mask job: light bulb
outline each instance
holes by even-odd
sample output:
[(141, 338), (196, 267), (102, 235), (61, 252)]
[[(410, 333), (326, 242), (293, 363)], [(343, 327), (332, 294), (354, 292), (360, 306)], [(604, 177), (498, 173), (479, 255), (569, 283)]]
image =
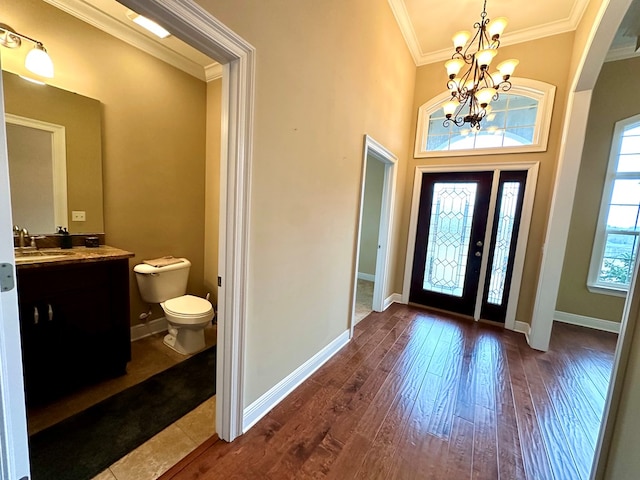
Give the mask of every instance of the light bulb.
[(42, 77), (51, 78), (54, 76), (54, 67), (51, 59), (42, 44), (38, 43), (27, 55), (25, 59), (25, 67), (30, 71)]
[(455, 76), (459, 73), (465, 62), (460, 59), (451, 59), (444, 64), (450, 79), (454, 79)]
[(478, 65), (483, 69), (487, 69), (486, 68), (497, 54), (497, 50), (493, 49), (484, 49), (477, 52), (476, 57)]
[(495, 94), (495, 89), (485, 87), (479, 90), (476, 94), (476, 98), (481, 107), (485, 108), (489, 104), (493, 98)]
[(508, 19), (504, 17), (499, 17), (490, 21), (488, 26), (489, 36), (492, 40), (497, 40), (501, 36), (505, 29), (508, 22)]
[(510, 78), (519, 62), (519, 60), (515, 59), (510, 59), (502, 62), (498, 64), (497, 68), (505, 81)]
[(467, 31), (459, 31), (452, 37), (453, 45), (454, 43), (454, 48), (458, 51), (462, 50), (465, 45), (471, 36), (471, 33)]
[(455, 100), (452, 100), (447, 102), (443, 105), (443, 109), (444, 113), (447, 118), (451, 117), (459, 106), (459, 102)]

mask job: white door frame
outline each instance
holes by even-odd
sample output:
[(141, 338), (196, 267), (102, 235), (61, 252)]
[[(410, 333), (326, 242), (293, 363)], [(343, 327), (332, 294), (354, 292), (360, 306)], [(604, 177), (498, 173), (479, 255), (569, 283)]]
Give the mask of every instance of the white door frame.
[(378, 237), (378, 245), (374, 278), (374, 285), (372, 309), (378, 312), (384, 311), (389, 305), (385, 302), (384, 295), (387, 283), (390, 259), (391, 227), (393, 223), (397, 169), (397, 157), (389, 150), (370, 136), (365, 134), (364, 140), (361, 188), (358, 226), (356, 234), (357, 242), (355, 255), (354, 278), (354, 284), (352, 302), (352, 311), (350, 324), (351, 336), (353, 335), (358, 274), (358, 263), (360, 251), (360, 238), (362, 230), (365, 185), (368, 160), (370, 156), (383, 163), (384, 167), (384, 173)]
[[(28, 477), (30, 473), (29, 469), (28, 440), (24, 391), (22, 358), (17, 296), (15, 285), (13, 289), (0, 288), (0, 478), (14, 480)], [(0, 247), (0, 275), (4, 278), (11, 276), (15, 279), (15, 266), (13, 244), (9, 178), (4, 107), (4, 99), (1, 74), (0, 76)]]
[(47, 132), (51, 134), (53, 185), (54, 226), (68, 227), (67, 186), (66, 151), (66, 130), (65, 126), (60, 125), (20, 116), (7, 113), (5, 115), (5, 122), (9, 124), (23, 126)]
[[(413, 192), (405, 265), (405, 272), (403, 286), (402, 303), (408, 304), (409, 300), (411, 280), (415, 250), (415, 246), (423, 173), (483, 172), (493, 172), (494, 176), (485, 241), (485, 245), (489, 245), (497, 196), (497, 179), (501, 171), (527, 171), (527, 175), (515, 256), (505, 320), (505, 329), (524, 331), (524, 326), (515, 319), (517, 304), (522, 278), (526, 250), (532, 214), (539, 167), (539, 162), (514, 162), (512, 163), (478, 163), (463, 165), (418, 165), (415, 170)], [(482, 260), (481, 273), (481, 280), (479, 285), (474, 316), (475, 321), (480, 318), (480, 308), (484, 285), (483, 279), (488, 267), (488, 255), (484, 255)]]
[(178, 37), (223, 65), (222, 120), (220, 190), (219, 259), (219, 275), (223, 282), (218, 291), (218, 311), (216, 395), (216, 430), (221, 439), (231, 441), (243, 433), (244, 415), (244, 356), (247, 303), (248, 247), (250, 216), (250, 189), (255, 77), (255, 49), (248, 43), (192, 0), (117, 0), (127, 7), (158, 22)]
[(575, 193), (580, 166), (592, 93), (603, 63), (612, 40), (632, 0), (608, 0), (603, 2), (592, 26), (586, 46), (578, 65), (568, 97), (553, 193), (536, 292), (533, 308), (529, 341), (531, 347), (544, 351), (548, 350), (559, 288)]

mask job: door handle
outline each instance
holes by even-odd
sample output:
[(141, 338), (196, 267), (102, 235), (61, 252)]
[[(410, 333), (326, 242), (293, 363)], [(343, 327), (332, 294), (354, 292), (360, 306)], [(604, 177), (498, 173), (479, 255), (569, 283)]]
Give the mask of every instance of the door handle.
[(39, 322), (39, 312), (37, 307), (34, 307), (33, 320), (34, 318), (34, 325), (37, 325)]
[(48, 320), (51, 321), (53, 320), (53, 310), (51, 304), (48, 304)]

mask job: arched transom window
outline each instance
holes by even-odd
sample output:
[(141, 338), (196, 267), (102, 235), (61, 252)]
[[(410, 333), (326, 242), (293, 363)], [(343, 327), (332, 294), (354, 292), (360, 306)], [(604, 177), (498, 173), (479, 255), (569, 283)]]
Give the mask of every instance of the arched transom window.
[(482, 122), (479, 130), (466, 126), (459, 127), (450, 122), (448, 126), (444, 126), (445, 117), (441, 106), (451, 98), (447, 91), (431, 100), (420, 107), (415, 149), (415, 157), (469, 155), (542, 151), (546, 150), (555, 89), (552, 85), (527, 79), (512, 79), (513, 86), (509, 92), (499, 92), (499, 99), (491, 103), (492, 111)]

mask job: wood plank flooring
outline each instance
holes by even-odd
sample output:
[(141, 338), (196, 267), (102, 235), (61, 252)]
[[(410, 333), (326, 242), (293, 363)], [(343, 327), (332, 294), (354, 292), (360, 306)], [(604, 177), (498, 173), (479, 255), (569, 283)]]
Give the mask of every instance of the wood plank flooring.
[(205, 479), (492, 479), (572, 480), (588, 478), (608, 385), (617, 335), (556, 323), (549, 353), (531, 351), (522, 335), (497, 328), (402, 305), (394, 305), (383, 313), (373, 313), (357, 325), (353, 340), (247, 433), (231, 444), (212, 440), (164, 475), (162, 480)]

